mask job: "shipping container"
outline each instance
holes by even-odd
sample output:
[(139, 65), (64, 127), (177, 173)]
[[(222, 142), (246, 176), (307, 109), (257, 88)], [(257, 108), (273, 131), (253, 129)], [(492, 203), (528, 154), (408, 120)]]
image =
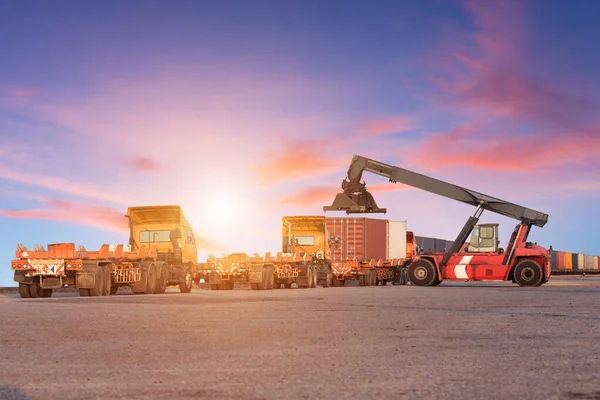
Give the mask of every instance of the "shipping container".
[(407, 234), (407, 221), (393, 221), (389, 220), (387, 223), (387, 252), (386, 257), (388, 260), (393, 259), (405, 259), (407, 251), (406, 250), (407, 242), (406, 244)]
[(595, 257), (594, 260), (594, 269), (597, 270), (599, 269), (600, 263), (600, 257)]
[(558, 264), (557, 260), (558, 254), (556, 251), (552, 250), (550, 253), (550, 257), (551, 261), (550, 266), (551, 264), (551, 270), (554, 271), (558, 270)]
[(594, 258), (596, 257), (589, 255), (584, 255), (584, 261), (585, 269), (586, 271), (590, 271), (594, 269)]
[(562, 271), (566, 270), (565, 269), (565, 257), (564, 252), (560, 251), (557, 251), (557, 270)]
[(339, 241), (339, 245), (332, 250), (332, 257), (333, 261), (359, 260), (358, 261), (374, 259), (386, 259), (388, 253), (387, 246), (387, 235), (388, 221), (384, 219), (360, 218), (326, 218), (328, 233), (331, 239)]
[[(454, 241), (446, 241), (446, 249), (449, 250), (452, 246), (454, 243)], [(460, 249), (459, 250), (460, 252)]]
[(573, 270), (579, 270), (580, 268), (579, 264), (578, 263), (578, 253), (572, 253), (572, 264)]
[(572, 253), (568, 252), (565, 252), (564, 255), (565, 271), (566, 269), (568, 271), (573, 270), (573, 264), (572, 259), (573, 261)]
[(424, 243), (423, 248), (424, 252), (435, 252), (435, 240), (434, 238), (424, 237)]
[(580, 253), (578, 255), (578, 260), (577, 262), (579, 271), (580, 270), (585, 270), (586, 268), (585, 263), (585, 259), (584, 254)]

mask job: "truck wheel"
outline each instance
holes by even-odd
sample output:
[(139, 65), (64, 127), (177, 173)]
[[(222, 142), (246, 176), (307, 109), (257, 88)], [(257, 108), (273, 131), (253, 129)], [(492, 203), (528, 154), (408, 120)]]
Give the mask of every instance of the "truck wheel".
[(310, 288), (312, 284), (313, 279), (312, 276), (312, 269), (308, 267), (307, 272), (306, 279), (307, 283), (302, 285), (298, 285), (299, 288), (303, 289)]
[(263, 284), (265, 289), (268, 290), (272, 290), (274, 286), (274, 280), (275, 282), (274, 276), (274, 272), (273, 267), (267, 267), (263, 269)]
[(79, 292), (80, 297), (86, 297), (90, 296), (90, 290), (88, 289), (81, 289), (80, 287)]
[(536, 261), (530, 260), (523, 260), (518, 263), (514, 269), (514, 278), (516, 282), (519, 286), (538, 286), (543, 279), (543, 271), (540, 265)]
[(287, 282), (285, 283), (284, 284), (284, 288), (289, 289), (292, 287), (292, 283), (291, 282)]
[(335, 287), (343, 287), (345, 283), (345, 280), (338, 280), (336, 276), (333, 276), (332, 279), (332, 286)]
[(119, 287), (118, 285), (113, 283), (111, 286), (110, 291), (110, 295), (115, 295), (117, 292)]
[(163, 294), (166, 292), (168, 276), (168, 272), (167, 268), (165, 264), (161, 266), (157, 267), (157, 281), (156, 285), (155, 294)]
[(210, 289), (213, 290), (220, 290), (220, 284), (210, 284)]
[(103, 270), (101, 266), (96, 266), (95, 269), (95, 284), (94, 288), (89, 289), (90, 296), (100, 296), (103, 294), (104, 290), (104, 275)]
[(180, 291), (182, 293), (187, 293), (191, 292), (193, 285), (193, 278), (192, 274), (190, 270), (186, 268), (184, 278), (184, 282), (179, 285)]
[(156, 289), (157, 281), (157, 273), (156, 268), (154, 264), (150, 264), (150, 265), (147, 270), (146, 275), (147, 273), (146, 280), (146, 288), (145, 293), (148, 294), (154, 294)]
[(317, 287), (318, 279), (318, 273), (316, 268), (312, 268), (312, 270), (313, 278), (309, 287), (311, 288), (315, 288)]
[(366, 275), (360, 275), (359, 274), (358, 279), (359, 286), (367, 286), (367, 282)]
[(331, 270), (329, 269), (328, 269), (325, 281), (322, 286), (324, 287), (322, 288), (328, 288), (332, 286), (333, 275)]
[(19, 283), (19, 293), (22, 299), (23, 298), (30, 298), (32, 297), (30, 291), (30, 285), (22, 284), (24, 283)]
[(386, 286), (388, 282), (388, 280), (386, 279), (382, 280), (381, 279), (381, 284), (382, 286)]
[(411, 263), (408, 269), (408, 277), (413, 284), (417, 286), (430, 286), (434, 285), (437, 280), (437, 272), (435, 267), (429, 260), (423, 259), (418, 259)]
[(103, 269), (104, 279), (104, 290), (102, 294), (104, 296), (108, 296), (112, 294), (112, 288), (113, 284), (112, 279), (112, 273), (111, 266), (109, 265), (105, 265), (101, 267)]

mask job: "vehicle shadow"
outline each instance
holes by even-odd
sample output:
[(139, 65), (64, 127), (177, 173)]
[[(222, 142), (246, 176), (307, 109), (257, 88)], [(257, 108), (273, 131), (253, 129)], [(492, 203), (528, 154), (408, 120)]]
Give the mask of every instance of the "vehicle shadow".
[(0, 384), (0, 399), (5, 400), (31, 400), (28, 394), (24, 392), (15, 385), (5, 384)]

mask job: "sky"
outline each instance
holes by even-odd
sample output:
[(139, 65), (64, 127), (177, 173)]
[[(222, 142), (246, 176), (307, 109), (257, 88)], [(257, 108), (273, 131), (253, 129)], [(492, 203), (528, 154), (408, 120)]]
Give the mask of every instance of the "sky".
[[(554, 249), (600, 255), (598, 204), (600, 199), (600, 94), (599, 2), (591, 0), (471, 1), (293, 1), (53, 1), (8, 0), (0, 3), (0, 105), (0, 258), (0, 286), (14, 285), (10, 264), (17, 244), (72, 242), (94, 249), (103, 244), (127, 243), (125, 212), (128, 206), (180, 204), (196, 233), (201, 261), (208, 253), (280, 251), (281, 219), (283, 215), (322, 215), (339, 189), (354, 153), (441, 179), (550, 214), (545, 228), (533, 228), (529, 240)], [(404, 221), (416, 235), (454, 239), (474, 207), (390, 182), (367, 172), (363, 177), (379, 206), (388, 208), (388, 214), (369, 216)], [(487, 212), (480, 221), (500, 223), (501, 244), (506, 242), (517, 221)]]

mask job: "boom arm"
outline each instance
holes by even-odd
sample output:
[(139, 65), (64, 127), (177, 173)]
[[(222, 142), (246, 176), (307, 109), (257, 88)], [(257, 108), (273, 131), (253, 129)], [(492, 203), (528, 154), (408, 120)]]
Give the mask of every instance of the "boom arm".
[(516, 219), (525, 224), (543, 227), (548, 219), (548, 215), (525, 207), (446, 182), (407, 170), (399, 167), (393, 166), (357, 155), (354, 155), (348, 171), (348, 176), (342, 183), (343, 193), (338, 194), (332, 205), (323, 207), (324, 211), (335, 211), (344, 210), (348, 213), (383, 212), (387, 210), (378, 208), (371, 195), (366, 189), (366, 185), (361, 181), (363, 170), (386, 177), (393, 183), (399, 182), (410, 186), (443, 196), (509, 217)]

